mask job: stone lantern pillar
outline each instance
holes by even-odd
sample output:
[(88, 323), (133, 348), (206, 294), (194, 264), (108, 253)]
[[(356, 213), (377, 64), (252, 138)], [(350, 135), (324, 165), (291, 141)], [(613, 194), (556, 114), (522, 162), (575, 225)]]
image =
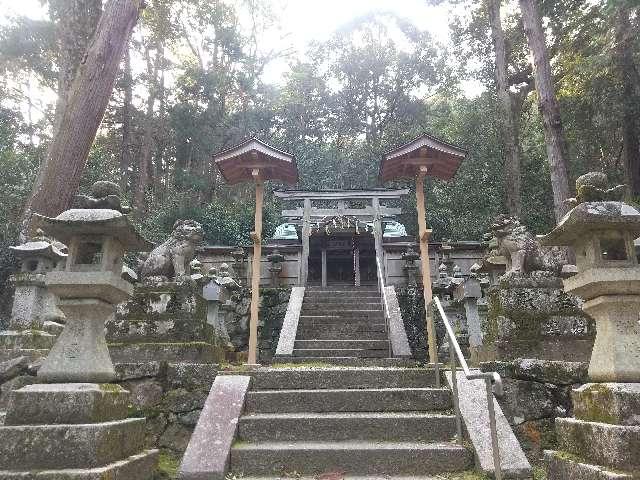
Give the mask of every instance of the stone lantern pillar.
[(271, 275), (272, 287), (278, 287), (280, 282), (279, 278), (283, 268), (282, 264), (286, 258), (281, 254), (278, 249), (274, 249), (272, 253), (267, 256), (267, 260), (272, 264), (269, 268)]
[(246, 272), (245, 263), (248, 256), (242, 246), (238, 245), (231, 253), (231, 255), (234, 259), (233, 267), (237, 275), (239, 284), (244, 286), (246, 283), (246, 277), (245, 279)]
[(636, 208), (614, 199), (622, 197), (624, 186), (606, 190), (606, 176), (601, 173), (590, 173), (578, 178), (576, 182), (577, 198), (572, 200), (576, 205), (542, 241), (546, 245), (572, 246), (575, 254), (577, 274), (563, 280), (565, 291), (578, 295), (584, 299), (583, 309), (595, 319), (597, 332), (589, 366), (590, 382), (571, 392), (575, 418), (557, 418), (555, 424), (559, 450), (545, 452), (549, 480), (564, 480), (570, 478), (633, 479), (640, 468), (640, 268), (635, 254), (634, 241), (640, 234), (640, 212)]
[(410, 245), (406, 252), (402, 253), (402, 258), (405, 263), (403, 267), (406, 273), (407, 277), (407, 281), (408, 285), (413, 287), (417, 286), (416, 273), (418, 269), (414, 261), (419, 260), (420, 256)]
[(20, 262), (20, 270), (10, 277), (10, 281), (15, 287), (15, 295), (8, 330), (0, 333), (0, 348), (10, 350), (47, 350), (51, 348), (64, 322), (64, 315), (56, 305), (56, 297), (45, 287), (45, 277), (47, 273), (63, 267), (67, 255), (62, 250), (62, 246), (43, 236), (39, 236), (21, 245), (9, 247)]
[(115, 373), (105, 340), (105, 320), (114, 313), (116, 304), (128, 298), (132, 292), (132, 285), (121, 278), (123, 254), (127, 251), (149, 250), (151, 245), (138, 234), (125, 215), (115, 209), (68, 209), (55, 218), (35, 216), (45, 232), (68, 244), (69, 252), (65, 268), (48, 272), (44, 283), (60, 299), (59, 304), (66, 316), (66, 325), (38, 372), (39, 383), (11, 392), (4, 426), (0, 427), (0, 453), (1, 477), (5, 478), (68, 478), (70, 474), (75, 479), (117, 478), (121, 480), (150, 480), (156, 468), (158, 451), (144, 450), (145, 418), (128, 418), (129, 392), (118, 385), (107, 383), (115, 380)]
[(229, 267), (225, 262), (220, 267), (219, 271), (203, 288), (202, 296), (207, 302), (207, 323), (213, 326), (217, 338), (221, 340), (225, 347), (229, 349), (233, 349), (226, 326), (226, 309), (221, 308), (231, 299), (232, 292), (241, 288), (239, 284), (230, 276)]
[(466, 327), (469, 338), (469, 345), (472, 363), (477, 364), (479, 357), (480, 349), (482, 348), (483, 340), (480, 317), (478, 311), (477, 300), (482, 297), (482, 292), (480, 282), (474, 274), (456, 285), (453, 291), (453, 296), (455, 300), (462, 301), (465, 309)]

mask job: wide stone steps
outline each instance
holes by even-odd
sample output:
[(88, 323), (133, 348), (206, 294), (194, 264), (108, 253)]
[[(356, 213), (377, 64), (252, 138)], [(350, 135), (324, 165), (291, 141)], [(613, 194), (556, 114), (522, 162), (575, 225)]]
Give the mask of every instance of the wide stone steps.
[(327, 348), (321, 349), (303, 349), (297, 348), (293, 350), (293, 357), (306, 357), (310, 358), (325, 357), (343, 357), (366, 358), (381, 358), (388, 357), (389, 354), (388, 349), (381, 350), (353, 348), (354, 349), (331, 349)]
[(412, 359), (398, 358), (369, 358), (347, 357), (274, 357), (271, 363), (278, 364), (320, 365), (324, 367), (340, 366), (357, 367), (414, 367), (419, 366), (420, 362)]
[(435, 386), (435, 374), (433, 369), (421, 368), (360, 368), (356, 367), (338, 368), (313, 368), (275, 368), (249, 372), (252, 378), (251, 385), (252, 391), (285, 389), (290, 390), (356, 389), (387, 388), (422, 388)]
[(438, 411), (451, 409), (451, 396), (449, 391), (445, 389), (427, 388), (372, 388), (364, 389), (284, 390), (285, 389), (273, 390), (251, 391), (246, 394), (245, 413), (344, 412), (382, 412), (405, 411)]
[(364, 340), (360, 339), (356, 340), (334, 339), (307, 339), (303, 340), (296, 340), (294, 346), (295, 349), (353, 349), (388, 350), (389, 344), (388, 340)]
[(454, 416), (422, 412), (377, 412), (314, 413), (293, 413), (252, 414), (240, 418), (238, 435), (240, 441), (260, 442), (279, 441), (292, 441), (307, 442), (318, 441), (381, 440), (402, 442), (406, 441), (421, 442), (436, 442), (454, 438), (456, 429)]
[(281, 474), (285, 472), (302, 472), (306, 474), (319, 474), (334, 471), (363, 475), (372, 474), (404, 474), (408, 475), (441, 473), (466, 470), (472, 462), (472, 454), (464, 448), (451, 443), (385, 442), (351, 441), (347, 442), (275, 442), (243, 443), (235, 444), (231, 451), (231, 468), (235, 474)]
[(385, 328), (384, 324), (377, 330), (372, 330), (365, 327), (347, 328), (333, 327), (317, 328), (309, 328), (305, 327), (298, 330), (296, 338), (300, 341), (315, 340), (331, 340), (356, 341), (360, 340), (365, 341), (387, 341), (388, 337)]
[(381, 305), (380, 298), (370, 300), (356, 299), (349, 299), (353, 301), (338, 301), (335, 299), (319, 300), (321, 299), (306, 299), (305, 297), (303, 308), (310, 309), (335, 310), (350, 309), (381, 310)]
[(371, 315), (361, 314), (350, 314), (340, 315), (335, 312), (324, 312), (320, 313), (310, 312), (302, 312), (299, 318), (298, 325), (303, 327), (308, 326), (313, 327), (324, 328), (328, 326), (335, 326), (348, 325), (354, 327), (365, 327), (369, 325), (373, 325), (384, 324), (384, 318), (381, 312), (379, 313), (375, 312)]

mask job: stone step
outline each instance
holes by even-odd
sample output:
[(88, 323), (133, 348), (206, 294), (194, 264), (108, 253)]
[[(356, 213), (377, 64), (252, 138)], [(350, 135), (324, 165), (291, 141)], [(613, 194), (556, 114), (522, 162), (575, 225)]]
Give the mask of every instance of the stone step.
[(304, 300), (302, 308), (311, 310), (315, 309), (330, 310), (355, 309), (372, 310), (381, 310), (382, 308), (380, 301), (375, 301), (371, 302), (367, 301), (347, 302), (342, 302), (334, 300), (330, 301), (317, 301), (319, 300), (310, 301)]
[(365, 358), (379, 358), (387, 357), (389, 353), (388, 349), (378, 350), (361, 349), (357, 348), (349, 349), (304, 349), (294, 348), (293, 352), (293, 356), (308, 357), (342, 357)]
[(336, 313), (324, 312), (320, 313), (308, 312), (301, 312), (298, 321), (298, 325), (302, 324), (306, 325), (310, 323), (323, 325), (332, 324), (336, 324), (340, 325), (345, 324), (358, 325), (359, 322), (363, 325), (367, 325), (371, 323), (380, 323), (384, 324), (384, 317), (381, 312), (372, 312), (372, 314), (366, 315), (340, 315)]
[(251, 391), (247, 393), (245, 413), (345, 412), (382, 412), (405, 411), (430, 411), (443, 410), (451, 408), (451, 394), (447, 389), (424, 388), (373, 388), (371, 389), (279, 390), (273, 390)]
[(320, 328), (305, 328), (297, 332), (296, 339), (304, 341), (309, 340), (370, 340), (386, 341), (388, 337), (386, 331), (359, 331), (352, 332), (346, 331), (338, 331)]
[(313, 309), (307, 308), (302, 304), (302, 310), (300, 310), (300, 315), (317, 315), (325, 317), (333, 317), (337, 316), (343, 318), (365, 318), (382, 316), (382, 307), (369, 309), (363, 308), (323, 308)]
[(430, 387), (435, 384), (435, 371), (430, 368), (403, 368), (391, 367), (387, 368), (355, 367), (328, 367), (322, 368), (314, 367), (306, 368), (302, 367), (288, 368), (263, 368), (246, 373), (252, 377), (251, 384), (251, 390), (276, 390), (281, 389), (294, 390), (298, 389), (303, 390), (377, 388), (419, 388)]
[(307, 286), (305, 292), (378, 292), (378, 288), (377, 285), (373, 285), (361, 286), (357, 287), (352, 285), (333, 285), (324, 287), (318, 286)]
[(470, 467), (473, 459), (471, 453), (464, 448), (450, 443), (380, 442), (376, 443), (368, 442), (352, 441), (348, 442), (307, 442), (293, 443), (285, 442), (239, 443), (232, 447), (230, 462), (232, 472), (239, 474), (282, 474), (282, 472), (295, 472), (299, 474), (318, 474), (335, 471), (361, 475), (365, 474), (418, 474), (425, 475), (466, 470)]
[(423, 362), (414, 359), (398, 358), (365, 358), (343, 357), (300, 357), (286, 356), (284, 357), (275, 357), (271, 360), (273, 364), (297, 364), (301, 365), (310, 364), (314, 366), (322, 365), (323, 366), (375, 367), (419, 367)]
[(433, 369), (421, 368), (402, 368), (392, 367), (386, 368), (354, 367), (346, 367), (306, 368), (302, 367), (286, 368), (262, 368), (245, 374), (252, 376), (251, 390), (303, 389), (301, 390), (388, 388), (421, 388), (434, 386), (435, 381), (435, 373)]
[(338, 441), (357, 440), (390, 441), (445, 442), (454, 438), (456, 432), (455, 417), (451, 416), (420, 412), (398, 412), (383, 413), (361, 412), (332, 413), (302, 413), (254, 414), (241, 417), (238, 430), (239, 440), (252, 442), (275, 441)]
[(388, 351), (389, 344), (388, 340), (349, 339), (351, 340), (339, 339), (301, 339), (295, 341), (294, 348), (297, 349), (356, 349), (379, 350), (383, 350)]
[(357, 300), (366, 300), (371, 302), (380, 301), (380, 294), (377, 292), (326, 292), (305, 292), (304, 297), (305, 301), (313, 299), (314, 300), (338, 300), (342, 301)]

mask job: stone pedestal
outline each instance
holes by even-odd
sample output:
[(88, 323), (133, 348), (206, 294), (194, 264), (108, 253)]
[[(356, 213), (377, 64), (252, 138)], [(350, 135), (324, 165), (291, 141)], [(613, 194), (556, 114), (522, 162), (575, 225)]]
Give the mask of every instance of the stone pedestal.
[(599, 384), (586, 384), (572, 392), (575, 418), (556, 419), (556, 432), (560, 450), (545, 452), (549, 480), (586, 480), (635, 479), (640, 468), (640, 383), (601, 383)]
[(563, 291), (562, 279), (548, 272), (539, 271), (530, 273), (511, 273), (503, 275), (497, 285), (489, 288), (487, 323), (484, 329), (485, 335), (485, 351), (482, 359), (512, 360), (516, 358), (534, 358), (546, 360), (557, 360), (577, 362), (586, 362), (590, 359), (595, 333), (594, 320), (583, 312), (580, 299)]
[(145, 418), (126, 419), (130, 393), (114, 384), (71, 383), (30, 385), (12, 393), (4, 426), (0, 428), (0, 480), (24, 478), (95, 480), (110, 478), (121, 480), (151, 480), (157, 461), (158, 452), (154, 450), (143, 450)]
[(61, 311), (57, 308), (55, 296), (46, 287), (44, 281), (45, 275), (41, 273), (20, 272), (11, 276), (10, 280), (15, 287), (14, 300), (8, 330), (0, 332), (0, 361), (10, 358), (23, 355), (31, 357), (43, 355), (52, 347), (63, 326), (64, 316)]
[(121, 363), (155, 361), (206, 363), (217, 363), (224, 359), (224, 352), (221, 343), (215, 335), (214, 326), (207, 322), (207, 302), (202, 296), (202, 287), (194, 282), (163, 282), (152, 284), (137, 284), (131, 299), (118, 305), (115, 316), (108, 320), (106, 326), (108, 347), (114, 362)]

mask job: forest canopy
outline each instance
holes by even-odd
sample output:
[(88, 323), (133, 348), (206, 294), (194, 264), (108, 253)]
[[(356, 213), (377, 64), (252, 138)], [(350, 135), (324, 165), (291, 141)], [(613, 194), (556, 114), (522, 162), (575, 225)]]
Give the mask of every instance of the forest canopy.
[[(227, 187), (211, 160), (211, 155), (253, 136), (297, 156), (301, 188), (357, 188), (378, 186), (377, 169), (383, 153), (425, 132), (461, 146), (470, 152), (453, 182), (427, 182), (427, 220), (436, 239), (480, 240), (492, 218), (501, 213), (517, 213), (535, 233), (546, 232), (555, 222), (552, 177), (540, 92), (536, 91), (531, 39), (523, 13), (528, 2), (539, 14), (544, 35), (543, 52), (549, 56), (553, 88), (563, 128), (568, 184), (586, 171), (605, 171), (613, 181), (627, 182), (632, 198), (640, 194), (639, 125), (640, 98), (638, 1), (544, 0), (540, 1), (456, 0), (427, 2), (448, 11), (449, 37), (443, 42), (407, 15), (378, 10), (336, 26), (328, 38), (310, 43), (302, 54), (266, 46), (262, 40), (287, 25), (277, 2), (266, 0), (147, 0), (119, 62), (114, 88), (79, 183), (83, 193), (98, 178), (118, 182), (146, 235), (156, 242), (165, 236), (177, 218), (193, 218), (203, 223), (207, 244), (248, 244), (253, 222), (252, 186)], [(56, 135), (60, 113), (105, 6), (101, 0), (48, 0), (44, 19), (17, 14), (0, 22), (0, 214), (2, 250), (17, 239), (22, 214), (36, 176)], [(265, 235), (278, 224), (280, 207), (267, 191), (265, 210)], [(403, 205), (403, 219), (410, 234), (416, 233), (414, 196), (409, 195)], [(287, 64), (278, 83), (265, 80), (264, 71), (275, 62)]]

